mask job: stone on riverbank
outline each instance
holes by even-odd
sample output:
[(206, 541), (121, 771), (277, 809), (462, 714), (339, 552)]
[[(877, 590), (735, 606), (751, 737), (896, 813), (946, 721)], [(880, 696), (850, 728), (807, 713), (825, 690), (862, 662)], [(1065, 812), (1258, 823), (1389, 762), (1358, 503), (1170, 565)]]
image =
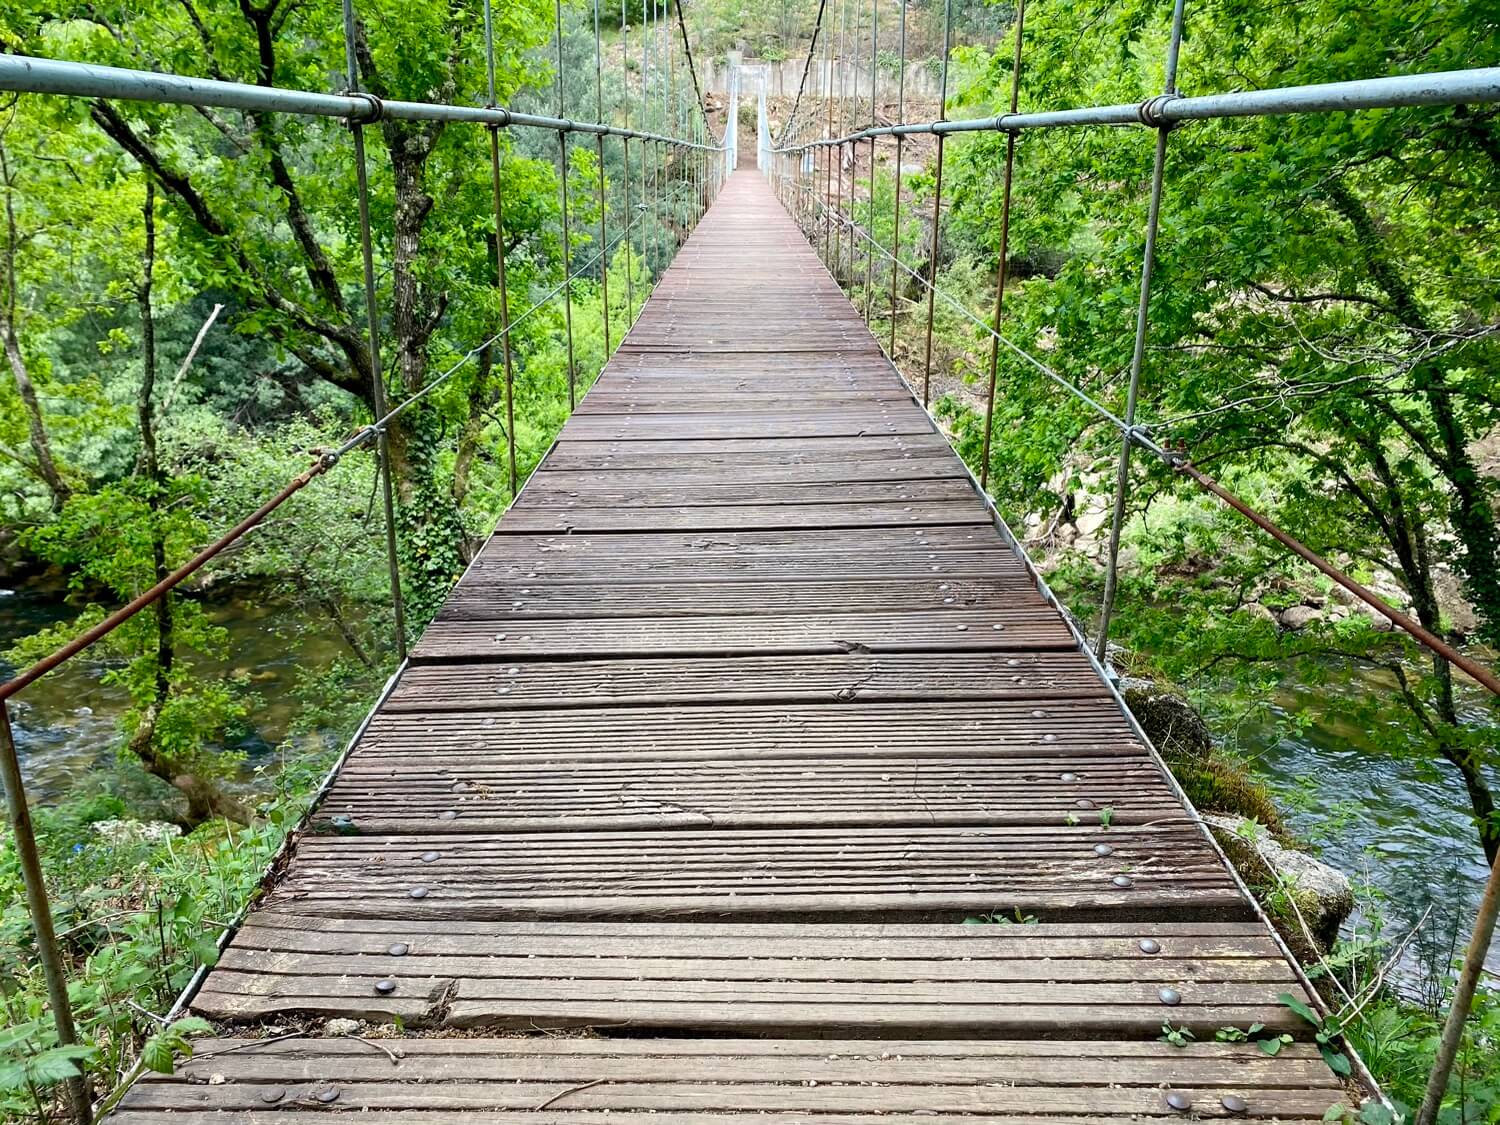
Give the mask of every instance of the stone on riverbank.
[(1325, 951), (1332, 947), (1341, 925), (1355, 906), (1352, 884), (1345, 874), (1307, 853), (1282, 846), (1265, 827), (1245, 817), (1205, 814), (1204, 818), (1235, 866), (1253, 882), (1266, 882), (1272, 889), (1281, 888), (1295, 901), (1296, 911), (1286, 910), (1288, 926), (1295, 926), (1298, 912), (1317, 945)]

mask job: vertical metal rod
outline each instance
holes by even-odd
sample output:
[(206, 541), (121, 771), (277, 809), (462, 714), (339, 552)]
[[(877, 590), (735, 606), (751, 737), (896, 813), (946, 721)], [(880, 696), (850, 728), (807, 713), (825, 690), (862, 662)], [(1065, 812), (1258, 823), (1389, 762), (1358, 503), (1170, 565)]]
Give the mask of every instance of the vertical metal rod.
[[(569, 215), (568, 163), (567, 130), (558, 130), (561, 202), (562, 250), (564, 275), (562, 288), (564, 300), (569, 412), (576, 408), (576, 372), (571, 297), (571, 241)], [(557, 70), (555, 79), (557, 99), (556, 115), (565, 119), (563, 76), (563, 16), (561, 0), (555, 0), (556, 38), (556, 56)]]
[[(843, 177), (842, 146), (836, 144), (832, 151), (830, 163), (832, 172), (836, 177), (834, 208), (832, 216), (833, 228), (833, 244), (831, 258), (831, 271), (837, 281), (841, 266), (843, 237), (842, 224), (842, 199)], [(838, 70), (837, 97), (834, 103), (837, 109), (837, 132), (831, 132), (829, 136), (839, 136), (843, 134), (846, 44), (848, 0), (843, 0), (840, 7), (840, 25), (837, 54)]]
[[(1017, 136), (1015, 131), (1008, 131), (1006, 138), (1006, 154), (1003, 178), (1003, 196), (993, 324), (994, 335), (991, 340), (980, 471), (981, 489), (987, 488), (993, 430), (993, 422), (998, 370), (998, 352), (1004, 296), (1008, 273), (1008, 240), (1011, 214), (1014, 161)], [(1011, 113), (1017, 113), (1022, 69), (1022, 41), (1025, 12), (1025, 0), (1018, 0), (1015, 26), (1013, 68), (1009, 107)]]
[[(832, 217), (828, 207), (828, 201), (832, 187), (832, 160), (831, 149), (823, 148), (824, 163), (823, 194), (816, 212), (822, 216), (822, 248), (821, 255), (826, 265), (829, 260), (833, 234)], [(826, 126), (825, 137), (832, 138), (834, 134), (833, 117), (833, 63), (834, 55), (832, 29), (825, 38), (825, 92)]]
[[(1124, 418), (1127, 427), (1134, 426), (1140, 380), (1149, 325), (1149, 305), (1169, 130), (1164, 124), (1157, 133), (1145, 236), (1135, 334)], [(1118, 557), (1130, 481), (1129, 474), (1134, 434), (1127, 428), (1121, 442), (1106, 564), (1105, 584), (1095, 654), (1102, 664), (1106, 659), (1109, 629), (1118, 587)], [(1176, 72), (1183, 30), (1185, 0), (1175, 0), (1165, 71), (1164, 94), (1176, 94)]]
[[(902, 179), (903, 138), (899, 133), (896, 138), (892, 260), (891, 269), (889, 344), (888, 354), (894, 363), (897, 319), (897, 302), (900, 268), (900, 210)], [(897, 121), (904, 122), (904, 88), (906, 53), (906, 0), (899, 0), (900, 8), (899, 37), (898, 104)]]
[[(870, 300), (874, 290), (874, 137), (870, 137), (870, 194), (865, 211), (865, 220), (870, 226), (870, 244), (864, 248), (864, 326), (870, 325)], [(870, 0), (870, 128), (874, 128), (874, 92), (878, 75), (876, 69), (879, 64), (876, 57), (880, 51), (880, 0)]]
[[(871, 136), (869, 147), (869, 181), (867, 205), (867, 219), (871, 243), (866, 249), (865, 305), (864, 317), (867, 327), (871, 321), (872, 295), (873, 291), (875, 250), (874, 242), (875, 236), (874, 212), (876, 175), (876, 140)], [(877, 103), (876, 95), (878, 74), (877, 67), (879, 35), (878, 12), (879, 0), (872, 0), (872, 15), (870, 117), (871, 128), (876, 125)]]
[[(633, 294), (634, 256), (633, 238), (634, 216), (631, 205), (631, 183), (629, 145), (629, 138), (625, 136), (622, 140), (623, 166), (623, 199), (626, 228), (624, 238), (627, 264), (626, 277), (627, 307), (625, 321), (627, 330), (633, 324), (635, 303)], [(629, 59), (629, 43), (627, 13), (627, 0), (621, 0), (622, 59), (627, 63)], [(630, 112), (629, 69), (627, 64), (623, 78), (624, 92), (622, 109), (625, 129), (630, 129)]]
[[(373, 409), (376, 418), (383, 418), (387, 411), (385, 389), (382, 376), (376, 286), (370, 218), (367, 164), (362, 123), (350, 121), (350, 131), (354, 150), (357, 190)], [(393, 610), (393, 623), (398, 661), (404, 661), (408, 653), (396, 529), (394, 491), (389, 438), (385, 427), (378, 431), (377, 448), (385, 525), (388, 570)], [(346, 80), (349, 91), (358, 91), (355, 18), (352, 0), (342, 0), (346, 63)]]
[[(939, 133), (937, 141), (936, 166), (929, 259), (926, 328), (923, 383), (923, 407), (930, 405), (932, 352), (936, 284), (940, 245), (940, 230), (945, 134)], [(939, 120), (946, 119), (946, 100), (951, 39), (951, 0), (945, 0), (944, 15), (944, 41)]]
[[(3, 784), (16, 855), (20, 868), (33, 930), (59, 1044), (74, 1047), (79, 1043), (68, 996), (67, 982), (25, 792), (24, 784), (6, 702), (0, 699), (0, 780)], [(66, 1081), (73, 1116), (78, 1125), (91, 1125), (92, 1111), (89, 1083), (80, 1064), (77, 1072)]]
[[(849, 146), (850, 178), (849, 195), (848, 267), (847, 272), (850, 295), (852, 300), (857, 271), (856, 266), (856, 222), (855, 187), (857, 180), (857, 167), (858, 145), (851, 142)], [(858, 71), (850, 67), (848, 81), (852, 96), (846, 101), (847, 123), (845, 132), (852, 132), (859, 116)], [(856, 65), (863, 9), (862, 4), (854, 3), (853, 25), (849, 42), (850, 61)]]
[[(518, 493), (518, 475), (514, 415), (514, 371), (510, 331), (506, 266), (504, 209), (500, 174), (501, 170), (498, 139), (499, 127), (491, 125), (489, 132), (493, 203), (496, 237), (497, 284), (499, 289), (504, 379), (508, 477), (511, 499)], [(483, 9), (485, 35), (488, 106), (494, 108), (497, 104), (491, 0), (484, 0)]]
[(1479, 979), (1484, 971), (1487, 952), (1496, 930), (1497, 915), (1500, 911), (1500, 859), (1492, 866), (1481, 901), (1458, 980), (1440, 1038), (1432, 1069), (1414, 1125), (1435, 1125), (1471, 1010)]
[[(597, 138), (600, 249), (599, 254), (600, 263), (604, 362), (608, 360), (611, 349), (611, 332), (608, 283), (609, 267), (607, 228), (608, 200), (606, 190), (604, 137), (601, 133)], [(599, 0), (594, 0), (593, 10), (596, 65), (596, 122), (604, 123), (602, 80), (602, 48), (600, 30), (600, 13)]]

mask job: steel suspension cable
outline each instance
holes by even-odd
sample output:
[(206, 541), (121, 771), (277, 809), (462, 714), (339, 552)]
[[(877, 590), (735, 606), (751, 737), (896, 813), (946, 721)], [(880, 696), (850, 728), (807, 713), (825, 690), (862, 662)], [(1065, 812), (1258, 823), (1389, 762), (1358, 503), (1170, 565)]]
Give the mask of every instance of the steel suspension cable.
[[(936, 277), (940, 253), (940, 233), (943, 177), (944, 135), (938, 134), (935, 179), (928, 268), (929, 284), (923, 374), (922, 400), (924, 407), (930, 403), (933, 338), (934, 296), (936, 292)], [(945, 118), (951, 47), (951, 26), (952, 0), (944, 0), (943, 52), (939, 115), (940, 120)]]
[(780, 137), (775, 143), (776, 147), (782, 145), (789, 135), (793, 133), (797, 120), (799, 109), (814, 55), (816, 50), (826, 8), (827, 0), (820, 0), (806, 57), (791, 111), (782, 128)]
[[(896, 139), (894, 203), (893, 210), (893, 261), (899, 265), (901, 190), (902, 186), (903, 136), (897, 134)], [(907, 34), (907, 16), (905, 0), (900, 0), (898, 84), (898, 101), (897, 120), (902, 121), (905, 115), (905, 81)], [(893, 264), (891, 275), (890, 306), (890, 329), (887, 353), (894, 362), (896, 340), (898, 271)]]
[[(513, 498), (518, 492), (518, 481), (514, 405), (514, 368), (510, 334), (509, 302), (505, 246), (505, 227), (499, 144), (499, 126), (488, 126), (496, 248), (496, 273), (500, 304), (501, 344), (504, 379), (504, 403), (506, 422), (507, 462), (509, 491)], [(484, 0), (483, 9), (486, 49), (486, 70), (488, 101), (492, 108), (496, 103), (496, 77), (491, 0)]]
[[(598, 165), (599, 229), (601, 247), (607, 243), (607, 218), (608, 202), (606, 188), (604, 135), (596, 136)], [(602, 122), (604, 118), (602, 75), (602, 47), (600, 29), (600, 0), (593, 0), (593, 12), (596, 83), (596, 119)], [(606, 258), (600, 265), (600, 275), (604, 353), (606, 360), (610, 353), (611, 334), (608, 279), (609, 264)]]
[[(1007, 134), (1002, 194), (1002, 212), (998, 254), (993, 321), (995, 337), (991, 342), (988, 379), (986, 393), (980, 472), (981, 488), (987, 488), (992, 440), (999, 354), (998, 343), (1008, 271), (1008, 250), (1011, 216), (1014, 166), (1017, 135), (1013, 132)], [(1010, 112), (1017, 113), (1022, 72), (1025, 0), (1018, 0), (1015, 17), (1013, 64), (1009, 104)]]
[[(370, 217), (368, 171), (362, 123), (352, 121), (349, 126), (354, 150), (359, 223), (372, 403), (377, 416), (385, 410), (386, 398), (382, 369), (377, 296)], [(381, 433), (378, 446), (389, 582), (394, 618), (393, 625), (398, 659), (405, 660), (407, 649), (404, 607), (401, 584), (389, 437)], [(345, 79), (350, 92), (359, 92), (356, 40), (357, 31), (353, 0), (342, 0), (342, 10), (346, 68)]]
[[(1128, 435), (1134, 426), (1149, 323), (1151, 288), (1170, 126), (1162, 123), (1157, 130), (1141, 271), (1135, 333), (1124, 414), (1127, 431), (1121, 442), (1106, 559), (1105, 581), (1095, 653), (1101, 662), (1106, 658), (1109, 631), (1118, 585), (1118, 557), (1130, 485), (1129, 471), (1133, 444)], [(1176, 76), (1183, 33), (1185, 0), (1175, 0), (1166, 58), (1163, 97), (1171, 99), (1177, 94)]]
[[(571, 269), (571, 238), (569, 216), (570, 205), (568, 181), (569, 155), (567, 141), (569, 129), (558, 130), (561, 210), (562, 260), (565, 283), (564, 294), (566, 346), (567, 352), (567, 380), (570, 411), (576, 407), (576, 372), (570, 279)], [(555, 0), (556, 42), (556, 71), (555, 84), (558, 116), (565, 119), (565, 95), (563, 83), (564, 53), (563, 11), (561, 0)]]
[[(622, 82), (623, 86), (622, 109), (624, 125), (628, 133), (630, 122), (630, 95), (628, 71), (629, 47), (627, 0), (621, 0), (620, 16), (622, 45), (622, 62), (625, 73)], [(630, 156), (629, 149), (630, 138), (626, 135), (622, 140), (623, 178), (623, 202), (627, 229), (632, 225)], [(627, 307), (625, 320), (627, 332), (634, 319), (634, 285), (635, 259), (633, 243), (627, 239), (626, 248), (627, 267), (626, 274)]]

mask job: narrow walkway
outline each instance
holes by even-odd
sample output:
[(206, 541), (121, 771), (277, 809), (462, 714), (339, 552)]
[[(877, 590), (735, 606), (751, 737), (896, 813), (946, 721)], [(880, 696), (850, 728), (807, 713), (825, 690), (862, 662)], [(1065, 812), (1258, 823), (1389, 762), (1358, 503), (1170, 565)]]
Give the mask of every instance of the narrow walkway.
[[(114, 1120), (276, 1122), (320, 1110), (362, 1111), (370, 1124), (651, 1121), (679, 1125), (753, 1112), (770, 1122), (1142, 1119), (1191, 1115), (1317, 1120), (1345, 1093), (1309, 1044), (1268, 1057), (1252, 1043), (1214, 1043), (1222, 1026), (1304, 1032), (1278, 996), (1303, 991), (1219, 855), (991, 520), (959, 463), (758, 175), (737, 173), (683, 250), (618, 353), (423, 639), (277, 881), (208, 979), (194, 1009), (227, 1025), (309, 1029), (309, 1036), (241, 1048), (242, 1039), (204, 1044), (182, 1075), (138, 1083)], [(396, 1060), (364, 1040), (321, 1036), (328, 1016), (400, 1024), (409, 1033)], [(1197, 1036), (1185, 1050), (1158, 1041), (1164, 1020)]]

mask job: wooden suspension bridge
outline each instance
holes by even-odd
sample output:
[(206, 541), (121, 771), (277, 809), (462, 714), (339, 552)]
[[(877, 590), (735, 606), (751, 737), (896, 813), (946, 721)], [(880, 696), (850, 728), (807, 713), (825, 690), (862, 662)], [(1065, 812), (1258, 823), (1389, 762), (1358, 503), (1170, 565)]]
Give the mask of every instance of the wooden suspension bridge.
[[(1267, 1055), (1253, 1042), (1215, 1042), (1224, 1027), (1308, 1036), (1283, 996), (1309, 1001), (1302, 979), (1198, 819), (948, 447), (761, 177), (745, 171), (731, 178), (552, 450), (420, 642), (284, 864), (192, 1003), (224, 1029), (175, 1075), (139, 1081), (112, 1114), (119, 1125), (277, 1125), (314, 1112), (357, 1112), (372, 1125), (628, 1122), (685, 1125), (750, 1113), (769, 1123), (1088, 1121), (1220, 1117), (1314, 1122), (1359, 1094), (1332, 1074), (1309, 1041)], [(325, 1016), (400, 1025), (401, 1038), (326, 1034)], [(1183, 1048), (1161, 1041), (1164, 1022), (1197, 1037)]]

